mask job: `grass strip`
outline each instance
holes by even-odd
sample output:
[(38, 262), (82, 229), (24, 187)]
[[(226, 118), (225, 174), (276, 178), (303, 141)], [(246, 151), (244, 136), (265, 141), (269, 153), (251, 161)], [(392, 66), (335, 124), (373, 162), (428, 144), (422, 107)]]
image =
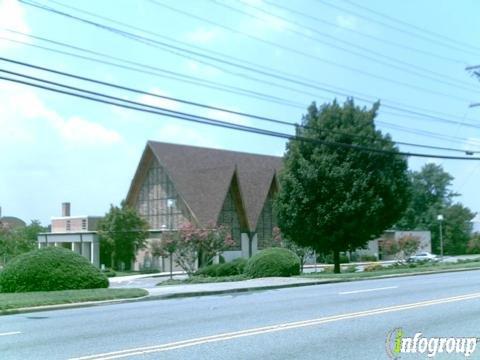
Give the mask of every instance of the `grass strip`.
[(136, 298), (144, 296), (148, 294), (147, 290), (131, 288), (133, 289), (93, 289), (71, 290), (40, 292), (8, 293), (0, 293), (0, 311), (22, 308), (31, 307), (74, 303), (96, 301), (120, 299)]
[(351, 280), (375, 277), (386, 275), (400, 275), (404, 274), (428, 272), (434, 271), (449, 270), (462, 269), (466, 268), (474, 270), (475, 269), (480, 269), (480, 262), (476, 261), (471, 262), (463, 262), (448, 264), (432, 264), (418, 265), (414, 267), (410, 267), (407, 265), (400, 267), (385, 268), (373, 271), (357, 272), (344, 272), (339, 274), (335, 274), (330, 271), (326, 272), (308, 273), (300, 275), (301, 277), (315, 279), (340, 279)]
[(247, 280), (251, 279), (245, 275), (234, 275), (232, 276), (213, 277), (199, 276), (194, 276), (184, 279), (172, 279), (166, 280), (157, 284), (157, 286), (179, 285), (184, 284), (191, 284), (214, 283), (227, 282)]

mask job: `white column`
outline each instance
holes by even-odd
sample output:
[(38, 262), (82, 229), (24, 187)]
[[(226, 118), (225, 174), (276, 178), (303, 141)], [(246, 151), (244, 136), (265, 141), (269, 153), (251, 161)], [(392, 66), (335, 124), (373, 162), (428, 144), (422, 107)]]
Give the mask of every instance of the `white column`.
[(93, 263), (94, 261), (94, 246), (93, 242), (94, 241), (90, 242), (90, 262)]
[(258, 251), (258, 238), (256, 233), (255, 233), (252, 238), (252, 256), (255, 255)]
[(249, 237), (247, 233), (241, 233), (241, 247), (242, 257), (247, 258), (249, 258)]

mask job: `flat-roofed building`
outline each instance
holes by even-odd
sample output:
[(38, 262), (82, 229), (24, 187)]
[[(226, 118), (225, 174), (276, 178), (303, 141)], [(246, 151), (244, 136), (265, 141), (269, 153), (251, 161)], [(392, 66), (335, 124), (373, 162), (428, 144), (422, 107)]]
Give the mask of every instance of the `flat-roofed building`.
[(70, 203), (62, 203), (62, 217), (52, 217), (51, 222), (51, 232), (45, 233), (40, 233), (37, 238), (39, 247), (54, 246), (59, 246), (70, 249), (75, 252), (87, 258), (93, 265), (100, 266), (99, 245), (99, 239), (96, 231), (98, 222), (102, 217), (98, 216), (71, 216), (70, 211), (71, 206)]

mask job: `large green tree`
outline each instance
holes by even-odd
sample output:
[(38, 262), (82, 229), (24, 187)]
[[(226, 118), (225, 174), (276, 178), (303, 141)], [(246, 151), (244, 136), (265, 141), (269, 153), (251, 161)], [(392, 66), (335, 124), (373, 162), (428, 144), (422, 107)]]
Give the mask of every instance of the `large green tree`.
[(111, 205), (110, 210), (100, 222), (98, 228), (100, 238), (101, 254), (101, 262), (113, 268), (118, 269), (122, 263), (126, 270), (129, 270), (134, 259), (135, 259), (136, 251), (145, 247), (148, 235), (148, 223), (140, 216), (136, 210), (130, 207), (123, 201), (120, 207)]
[(442, 223), (444, 244), (444, 253), (450, 255), (463, 254), (467, 251), (467, 247), (472, 227), (471, 221), (475, 215), (472, 211), (459, 203), (454, 203), (454, 198), (459, 195), (451, 190), (453, 178), (453, 176), (444, 170), (442, 166), (432, 163), (428, 163), (423, 166), (420, 171), (413, 171), (409, 174), (411, 181), (410, 195), (411, 200), (404, 215), (394, 227), (404, 230), (430, 230), (432, 237), (432, 248), (434, 252), (440, 253), (440, 226), (437, 216), (442, 214), (444, 218)]
[(34, 250), (37, 246), (37, 236), (39, 232), (44, 232), (48, 229), (42, 226), (38, 220), (32, 220), (30, 224), (25, 227), (11, 228), (7, 225), (0, 222), (0, 262), (4, 264), (19, 254)]
[(369, 110), (358, 107), (351, 98), (343, 106), (335, 102), (318, 107), (313, 102), (296, 131), (297, 137), (288, 143), (284, 161), (284, 168), (280, 175), (280, 191), (274, 203), (279, 225), (285, 237), (302, 246), (309, 246), (320, 252), (333, 251), (335, 267), (334, 272), (340, 272), (340, 252), (355, 249), (365, 245), (367, 241), (377, 236), (399, 219), (408, 204), (409, 180), (407, 174), (407, 163), (404, 157), (400, 156), (396, 147), (389, 135), (385, 135), (375, 128), (374, 120), (379, 107), (378, 102)]

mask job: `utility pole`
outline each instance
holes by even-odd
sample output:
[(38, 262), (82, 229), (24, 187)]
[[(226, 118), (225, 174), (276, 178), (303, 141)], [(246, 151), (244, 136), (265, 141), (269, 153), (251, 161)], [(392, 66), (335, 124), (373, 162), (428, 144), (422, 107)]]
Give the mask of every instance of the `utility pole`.
[[(473, 66), (469, 66), (464, 69), (469, 72), (474, 76), (476, 76), (480, 81), (480, 65), (477, 65)], [(480, 102), (475, 102), (477, 103), (472, 103), (468, 106), (471, 107), (480, 107)]]
[(441, 259), (443, 260), (444, 251), (443, 248), (443, 241), (442, 226), (442, 222), (444, 219), (443, 215), (441, 214), (440, 213), (437, 217), (437, 219), (439, 222), (440, 241), (440, 243)]

